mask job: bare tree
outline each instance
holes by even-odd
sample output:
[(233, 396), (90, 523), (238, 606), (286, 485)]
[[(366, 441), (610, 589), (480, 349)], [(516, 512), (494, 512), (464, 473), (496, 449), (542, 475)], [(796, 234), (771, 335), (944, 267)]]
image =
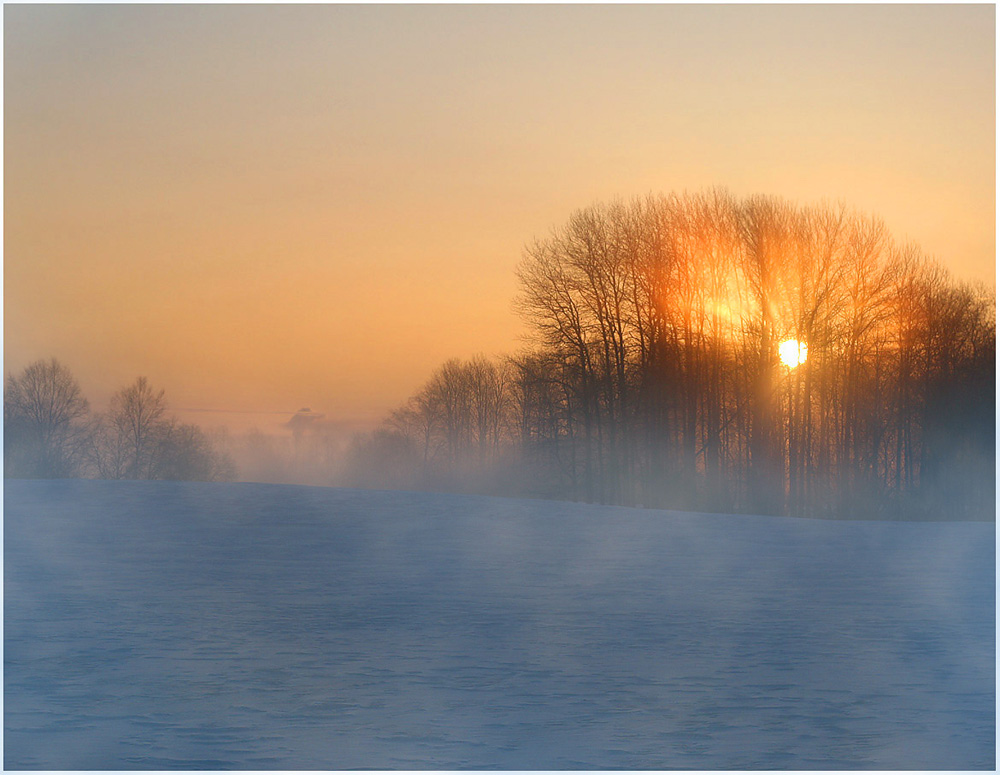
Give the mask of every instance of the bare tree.
[(4, 395), (4, 453), (5, 475), (47, 478), (70, 477), (79, 472), (83, 459), (88, 430), (85, 420), (90, 408), (71, 372), (56, 359), (32, 362), (19, 376), (10, 375), (6, 381)]
[(97, 420), (90, 451), (93, 469), (99, 477), (113, 479), (164, 479), (206, 481), (223, 481), (235, 479), (236, 472), (232, 457), (195, 425), (182, 424), (166, 416), (167, 404), (164, 390), (155, 391), (144, 377), (139, 377), (131, 384), (117, 392), (111, 399), (108, 412)]
[(127, 437), (111, 421), (107, 414), (95, 415), (87, 446), (87, 461), (92, 474), (100, 479), (111, 479), (115, 480), (127, 478), (130, 462), (130, 456)]
[(167, 407), (164, 390), (154, 391), (145, 377), (138, 377), (135, 382), (119, 391), (111, 399), (108, 417), (115, 434), (116, 442), (124, 449), (125, 461), (122, 478), (133, 479), (153, 479), (156, 473), (158, 448), (169, 429), (163, 418)]
[(160, 426), (157, 434), (157, 449), (150, 472), (152, 478), (171, 480), (200, 481), (228, 481), (235, 478), (235, 467), (230, 457), (214, 446), (209, 438), (198, 426), (167, 421)]

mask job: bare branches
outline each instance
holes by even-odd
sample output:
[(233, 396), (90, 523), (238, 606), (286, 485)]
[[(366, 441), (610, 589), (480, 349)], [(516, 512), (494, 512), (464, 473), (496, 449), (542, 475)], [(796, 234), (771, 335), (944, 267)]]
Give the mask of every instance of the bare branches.
[[(851, 212), (845, 205), (800, 207), (767, 195), (738, 199), (720, 188), (703, 193), (660, 196), (594, 206), (574, 213), (561, 228), (527, 246), (517, 272), (521, 290), (514, 304), (531, 328), (534, 349), (511, 360), (511, 371), (500, 379), (486, 361), (448, 362), (388, 424), (423, 449), (424, 481), (463, 489), (472, 471), (521, 461), (515, 492), (678, 507), (806, 513), (876, 514), (932, 502), (932, 488), (967, 480), (956, 460), (969, 467), (969, 449), (990, 450), (995, 342), (995, 302), (991, 292), (957, 286), (914, 246), (897, 247), (879, 219)], [(809, 353), (801, 364), (782, 364), (778, 348), (791, 340), (791, 351)]]
[(33, 362), (18, 376), (10, 375), (6, 381), (4, 395), (4, 451), (5, 475), (12, 476), (58, 478), (76, 475), (82, 465), (86, 434), (86, 418), (90, 409), (76, 381), (67, 368), (54, 359)]
[(70, 371), (57, 360), (33, 362), (21, 375), (8, 377), (4, 399), (4, 446), (5, 476), (49, 478), (87, 476), (110, 479), (191, 479), (214, 480), (235, 478), (235, 470), (227, 455), (216, 448), (200, 429), (165, 417), (166, 403), (163, 390), (154, 391), (142, 377), (113, 396), (107, 415), (90, 416), (88, 404)]

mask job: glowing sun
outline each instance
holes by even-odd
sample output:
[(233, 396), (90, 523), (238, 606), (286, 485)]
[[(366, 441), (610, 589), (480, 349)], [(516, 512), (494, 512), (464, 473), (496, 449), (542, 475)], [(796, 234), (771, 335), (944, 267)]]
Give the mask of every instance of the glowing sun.
[(807, 355), (807, 344), (791, 339), (781, 343), (778, 348), (779, 356), (783, 364), (789, 368), (793, 368), (806, 361)]

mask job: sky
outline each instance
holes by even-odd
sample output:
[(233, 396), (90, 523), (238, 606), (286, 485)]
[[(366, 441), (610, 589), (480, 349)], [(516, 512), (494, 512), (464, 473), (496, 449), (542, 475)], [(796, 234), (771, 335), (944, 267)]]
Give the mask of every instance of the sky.
[(371, 424), (406, 399), (448, 358), (511, 353), (524, 346), (525, 327), (514, 312), (515, 270), (525, 245), (564, 223), (574, 211), (603, 200), (724, 186), (738, 195), (771, 194), (801, 203), (838, 202), (881, 216), (896, 239), (914, 241), (961, 279), (995, 284), (995, 8), (991, 5), (385, 5), (6, 5), (4, 13), (4, 366), (8, 374), (39, 358), (57, 357), (72, 370), (95, 409), (140, 374), (160, 388), (183, 420), (262, 424), (305, 406), (347, 423)]

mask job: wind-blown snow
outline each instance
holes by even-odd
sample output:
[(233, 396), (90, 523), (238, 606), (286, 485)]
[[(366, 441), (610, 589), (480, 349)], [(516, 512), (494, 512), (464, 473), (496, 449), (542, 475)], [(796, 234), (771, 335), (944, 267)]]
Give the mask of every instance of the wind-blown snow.
[(994, 524), (854, 522), (691, 514), (523, 500), (240, 484), (7, 481), (5, 485), (4, 766), (16, 769), (265, 768), (610, 769), (903, 768), (992, 769), (995, 763)]

